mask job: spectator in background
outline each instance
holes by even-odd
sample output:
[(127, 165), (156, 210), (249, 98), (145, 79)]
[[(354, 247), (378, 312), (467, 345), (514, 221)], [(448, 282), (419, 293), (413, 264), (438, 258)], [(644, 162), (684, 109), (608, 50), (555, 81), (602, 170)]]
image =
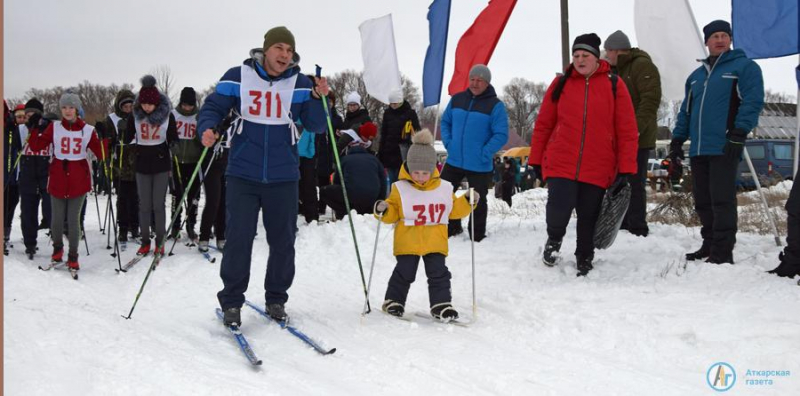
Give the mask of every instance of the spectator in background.
[(638, 48), (632, 48), (629, 39), (623, 32), (618, 30), (610, 35), (605, 42), (606, 56), (613, 69), (626, 84), (634, 107), (639, 135), (637, 158), (637, 174), (630, 180), (631, 190), (631, 198), (629, 207), (622, 224), (622, 228), (637, 236), (647, 237), (649, 230), (646, 219), (646, 189), (647, 163), (651, 152), (655, 147), (657, 127), (657, 114), (661, 101), (661, 85), (659, 71), (652, 61), (648, 53)]

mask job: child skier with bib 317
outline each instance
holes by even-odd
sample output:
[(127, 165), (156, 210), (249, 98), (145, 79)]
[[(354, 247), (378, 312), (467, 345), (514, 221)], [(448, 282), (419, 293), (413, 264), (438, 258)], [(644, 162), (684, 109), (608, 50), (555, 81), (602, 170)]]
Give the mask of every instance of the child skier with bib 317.
[[(442, 180), (436, 168), (436, 155), (433, 145), (433, 138), (429, 130), (425, 129), (413, 136), (406, 161), (399, 174), (399, 180), (392, 184), (391, 193), (385, 201), (378, 201), (375, 208), (376, 216), (386, 224), (397, 223), (394, 233), (394, 254), (397, 258), (397, 264), (390, 279), (382, 309), (390, 315), (401, 317), (404, 313), (404, 308), (410, 285), (414, 282), (420, 258), (424, 261), (428, 284), (431, 314), (434, 318), (445, 321), (458, 319), (458, 313), (451, 304), (451, 275), (445, 263), (448, 252), (447, 224), (449, 219), (460, 219), (466, 217), (472, 209), (466, 195), (458, 198), (453, 193), (452, 185), (448, 181)], [(476, 205), (479, 197), (475, 192), (471, 205)]]

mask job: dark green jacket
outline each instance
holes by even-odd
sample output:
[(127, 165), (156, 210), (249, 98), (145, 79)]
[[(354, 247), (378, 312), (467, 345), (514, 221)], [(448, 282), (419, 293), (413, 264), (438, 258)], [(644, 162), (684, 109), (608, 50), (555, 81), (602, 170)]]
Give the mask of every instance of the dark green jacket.
[(653, 63), (649, 55), (644, 51), (633, 47), (628, 54), (620, 54), (615, 68), (619, 76), (625, 83), (628, 89), (633, 103), (639, 134), (639, 149), (655, 149), (657, 126), (657, 114), (661, 101), (661, 83), (658, 69)]
[[(171, 147), (172, 154), (176, 157), (178, 162), (182, 164), (195, 164), (199, 161), (203, 148), (202, 143), (197, 139), (191, 138), (193, 139), (180, 139), (175, 143)], [(198, 109), (196, 106), (191, 112), (185, 112), (179, 105), (173, 110), (183, 116), (190, 116), (198, 114)], [(177, 125), (179, 136), (185, 133), (185, 125)], [(195, 130), (195, 134), (199, 133)], [(177, 117), (177, 114), (173, 113)]]
[[(114, 106), (114, 118), (110, 114), (105, 120), (107, 135), (111, 142), (113, 153), (111, 167), (113, 171), (113, 177), (126, 181), (135, 181), (134, 158), (131, 154), (131, 147), (121, 140), (125, 134), (127, 126), (127, 121), (131, 114), (122, 112), (119, 104), (122, 100), (127, 98), (131, 100), (136, 99), (132, 91), (123, 89), (119, 91), (115, 99)], [(119, 116), (119, 121), (115, 123), (115, 118)]]

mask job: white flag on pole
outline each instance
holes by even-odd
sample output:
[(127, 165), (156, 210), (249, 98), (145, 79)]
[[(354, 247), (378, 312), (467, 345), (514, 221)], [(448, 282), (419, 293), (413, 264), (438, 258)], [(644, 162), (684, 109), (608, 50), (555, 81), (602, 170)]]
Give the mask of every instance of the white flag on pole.
[(661, 76), (662, 92), (665, 97), (670, 100), (682, 100), (685, 95), (685, 82), (691, 72), (701, 65), (697, 60), (706, 57), (705, 47), (693, 14), (687, 0), (635, 0), (634, 11), (635, 31), (639, 48), (649, 53)]
[(389, 104), (389, 95), (392, 91), (401, 89), (401, 81), (393, 31), (393, 26), (391, 13), (382, 17), (368, 20), (359, 25), (362, 41), (362, 55), (364, 63), (363, 78), (367, 91), (369, 95), (385, 104)]

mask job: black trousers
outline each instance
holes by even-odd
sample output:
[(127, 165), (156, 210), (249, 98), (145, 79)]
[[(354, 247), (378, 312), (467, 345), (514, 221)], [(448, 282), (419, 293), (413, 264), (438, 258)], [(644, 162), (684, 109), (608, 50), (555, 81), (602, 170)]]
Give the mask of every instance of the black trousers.
[(622, 228), (629, 230), (633, 234), (646, 236), (649, 232), (646, 217), (647, 210), (646, 209), (647, 203), (646, 188), (647, 184), (646, 179), (647, 169), (647, 165), (651, 149), (639, 149), (637, 155), (637, 176), (630, 178), (631, 196), (629, 207), (622, 224)]
[[(342, 219), (347, 213), (346, 206), (344, 200), (343, 190), (341, 185), (336, 184), (323, 187), (320, 191), (320, 201), (331, 207), (334, 212), (337, 219)], [(363, 202), (354, 200), (351, 196), (349, 198), (351, 209), (355, 209), (358, 214), (368, 214), (373, 213), (373, 206), (376, 200), (368, 200)]]
[(797, 182), (800, 175), (800, 169), (794, 179), (796, 181), (793, 185), (788, 199), (785, 206), (787, 213), (787, 235), (786, 239), (787, 245), (784, 249), (784, 260), (788, 263), (796, 266), (800, 265), (800, 182)]
[[(492, 176), (492, 171), (486, 172), (473, 172), (445, 164), (441, 174), (441, 179), (446, 180), (453, 184), (454, 192), (457, 191), (462, 180), (466, 178), (470, 187), (474, 189), (480, 195), (480, 199), (474, 211), (473, 216), (475, 222), (474, 227), (475, 234), (472, 238), (476, 241), (482, 240), (486, 235), (486, 222), (488, 213), (487, 196), (489, 186)], [(450, 220), (448, 225), (449, 235), (454, 234), (454, 231), (462, 229), (461, 220)], [(467, 224), (469, 228), (471, 234), (471, 224)]]
[(19, 188), (20, 194), (21, 218), (21, 227), (26, 248), (35, 248), (37, 245), (37, 240), (39, 224), (39, 204), (41, 200), (42, 222), (49, 227), (51, 223), (51, 208), (50, 197), (47, 191), (48, 178), (38, 178), (35, 180), (20, 180)]
[(203, 241), (208, 241), (211, 236), (212, 225), (214, 228), (214, 233), (217, 239), (225, 239), (225, 186), (224, 167), (214, 165), (211, 166), (203, 180), (204, 191), (205, 195), (205, 206), (202, 213), (200, 229), (199, 239)]
[(13, 217), (20, 198), (18, 186), (17, 184), (10, 184), (5, 188), (4, 211), (4, 221), (5, 237), (8, 238), (10, 233), (13, 221)]
[(451, 275), (445, 263), (445, 256), (438, 253), (432, 253), (424, 256), (410, 255), (400, 255), (396, 256), (397, 260), (396, 266), (390, 278), (387, 290), (385, 295), (385, 299), (390, 299), (405, 305), (408, 292), (411, 284), (415, 279), (420, 258), (424, 261), (425, 269), (428, 280), (429, 300), (431, 306), (442, 303), (451, 302)]
[[(179, 232), (182, 221), (181, 218), (185, 204), (179, 206), (182, 197), (196, 167), (197, 163), (182, 163), (178, 165), (179, 172), (177, 169), (173, 170), (171, 184), (172, 199), (171, 208), (173, 217), (178, 210), (178, 215), (173, 226), (172, 232)], [(188, 204), (188, 210), (186, 226), (186, 230), (193, 229), (196, 223), (198, 208), (200, 186), (201, 182), (199, 173), (190, 187), (186, 200)], [(201, 168), (200, 172), (204, 171)]]
[(594, 249), (594, 244), (593, 240), (595, 227), (600, 211), (602, 200), (606, 190), (597, 186), (573, 180), (558, 178), (548, 178), (547, 182), (548, 188), (548, 198), (546, 206), (546, 218), (548, 237), (552, 240), (562, 241), (574, 209), (577, 214), (577, 241), (575, 255), (583, 257), (593, 257)]
[[(320, 190), (320, 195), (323, 187), (331, 185), (330, 173), (326, 174), (321, 172), (318, 168), (317, 175), (317, 185)], [(323, 200), (319, 199), (318, 202), (318, 214), (325, 214), (327, 206)], [(319, 168), (319, 162), (318, 165)]]
[(701, 221), (701, 235), (703, 239), (703, 244), (710, 248), (710, 259), (722, 262), (733, 262), (732, 252), (736, 241), (737, 224), (736, 178), (739, 159), (730, 160), (725, 156), (719, 156), (697, 156), (691, 158), (693, 181), (693, 194), (695, 202), (695, 209)]
[(317, 193), (317, 180), (316, 159), (312, 158), (305, 158), (301, 157), (299, 168), (300, 172), (299, 191), (300, 202), (299, 211), (305, 218), (306, 222), (310, 223), (311, 221), (318, 220), (319, 216), (319, 207)]
[(118, 192), (116, 205), (117, 209), (117, 222), (120, 230), (125, 231), (139, 229), (139, 199), (136, 181), (120, 180), (116, 183)]

